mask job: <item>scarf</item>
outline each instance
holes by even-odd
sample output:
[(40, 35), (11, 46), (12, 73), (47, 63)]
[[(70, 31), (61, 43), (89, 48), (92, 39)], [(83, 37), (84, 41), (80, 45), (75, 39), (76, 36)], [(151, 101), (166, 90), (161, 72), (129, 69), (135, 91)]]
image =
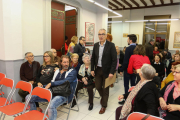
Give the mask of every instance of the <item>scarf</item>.
[[(85, 74), (85, 64), (82, 64), (79, 70), (79, 75), (83, 76), (84, 78)], [(91, 75), (91, 65), (89, 65), (87, 72), (88, 76)]]
[(74, 64), (72, 61), (70, 64), (71, 67), (76, 68), (78, 64), (78, 62)]
[(151, 80), (146, 80), (142, 82), (140, 80), (138, 83), (134, 88), (129, 94), (125, 102), (125, 103), (122, 108), (121, 113), (121, 117), (120, 115), (121, 119), (126, 117), (130, 112), (132, 108), (132, 103), (131, 105), (132, 101), (139, 91), (146, 83), (150, 81)]

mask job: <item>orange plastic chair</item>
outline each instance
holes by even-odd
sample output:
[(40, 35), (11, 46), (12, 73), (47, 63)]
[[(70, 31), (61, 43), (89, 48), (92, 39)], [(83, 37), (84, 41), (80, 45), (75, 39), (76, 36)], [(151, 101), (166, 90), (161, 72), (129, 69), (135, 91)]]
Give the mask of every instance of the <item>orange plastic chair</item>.
[(52, 94), (50, 90), (43, 88), (38, 87), (34, 88), (31, 95), (30, 96), (29, 100), (27, 100), (29, 104), (29, 102), (33, 94), (34, 95), (39, 96), (40, 98), (48, 100), (49, 103), (45, 111), (45, 113), (42, 113), (36, 110), (28, 111), (30, 112), (25, 113), (25, 111), (23, 111), (23, 114), (14, 118), (14, 120), (44, 120), (49, 117), (46, 115), (48, 109), (51, 102), (52, 96)]
[[(127, 118), (127, 120), (142, 120), (142, 118), (144, 118), (147, 114), (142, 113), (138, 112), (134, 112), (130, 114)], [(151, 115), (146, 119), (144, 120), (162, 120), (164, 119)]]
[(12, 88), (11, 89), (9, 93), (7, 98), (3, 97), (0, 97), (0, 107), (4, 106), (8, 104), (10, 104), (11, 100), (12, 96), (11, 98), (12, 89), (14, 85), (14, 81), (12, 79), (4, 78), (0, 81), (0, 85), (8, 87)]
[[(11, 104), (10, 104), (0, 108), (0, 110), (2, 113), (0, 117), (0, 118), (4, 115), (3, 119), (1, 120), (4, 120), (4, 118), (6, 115), (13, 116), (14, 116), (21, 113), (26, 110), (25, 107), (26, 106), (28, 105), (27, 101), (25, 104), (20, 102), (16, 102)], [(12, 97), (17, 89), (23, 89), (21, 90), (26, 91), (30, 93), (31, 95), (32, 89), (32, 84), (28, 82), (23, 81), (19, 81), (16, 86), (14, 92), (13, 90)]]
[(132, 91), (132, 88), (133, 90), (135, 86), (131, 86), (133, 87), (129, 88), (128, 92)]
[[(2, 73), (0, 73), (0, 82), (4, 77), (5, 79), (6, 75)], [(2, 85), (0, 85), (0, 96), (5, 94), (4, 93), (3, 91), (2, 93)]]

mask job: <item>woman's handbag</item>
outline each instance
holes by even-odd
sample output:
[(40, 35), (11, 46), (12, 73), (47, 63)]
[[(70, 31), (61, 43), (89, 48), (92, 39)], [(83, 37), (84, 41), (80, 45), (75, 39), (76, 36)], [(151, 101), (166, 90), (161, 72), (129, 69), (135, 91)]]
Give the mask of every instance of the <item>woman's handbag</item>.
[(52, 92), (52, 95), (55, 96), (62, 96), (66, 97), (70, 95), (71, 93), (70, 85), (69, 81), (67, 81), (62, 84), (58, 86), (55, 86), (50, 88)]
[(88, 84), (86, 86), (84, 83), (85, 88), (86, 87), (94, 83), (94, 80), (90, 78), (92, 77), (87, 77), (87, 80)]

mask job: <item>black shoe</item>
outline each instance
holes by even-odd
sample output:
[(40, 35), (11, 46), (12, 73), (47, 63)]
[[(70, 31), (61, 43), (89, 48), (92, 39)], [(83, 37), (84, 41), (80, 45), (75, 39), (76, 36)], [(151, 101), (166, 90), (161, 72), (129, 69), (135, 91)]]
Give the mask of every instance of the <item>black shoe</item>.
[(78, 104), (74, 101), (73, 102), (71, 108), (72, 108), (76, 105)]
[(93, 108), (93, 104), (90, 104), (88, 110), (92, 110)]
[(117, 103), (121, 104), (119, 105), (123, 105), (125, 102), (125, 100), (123, 100)]

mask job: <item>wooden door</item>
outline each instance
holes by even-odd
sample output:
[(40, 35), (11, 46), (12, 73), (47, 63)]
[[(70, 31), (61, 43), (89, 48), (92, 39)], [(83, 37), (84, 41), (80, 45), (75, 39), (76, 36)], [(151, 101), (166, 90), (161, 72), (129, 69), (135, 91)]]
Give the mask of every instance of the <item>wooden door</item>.
[(57, 55), (60, 56), (62, 55), (61, 51), (60, 51), (62, 46), (64, 45), (65, 37), (65, 4), (61, 4), (56, 2), (51, 2), (51, 48), (53, 48), (57, 50)]

